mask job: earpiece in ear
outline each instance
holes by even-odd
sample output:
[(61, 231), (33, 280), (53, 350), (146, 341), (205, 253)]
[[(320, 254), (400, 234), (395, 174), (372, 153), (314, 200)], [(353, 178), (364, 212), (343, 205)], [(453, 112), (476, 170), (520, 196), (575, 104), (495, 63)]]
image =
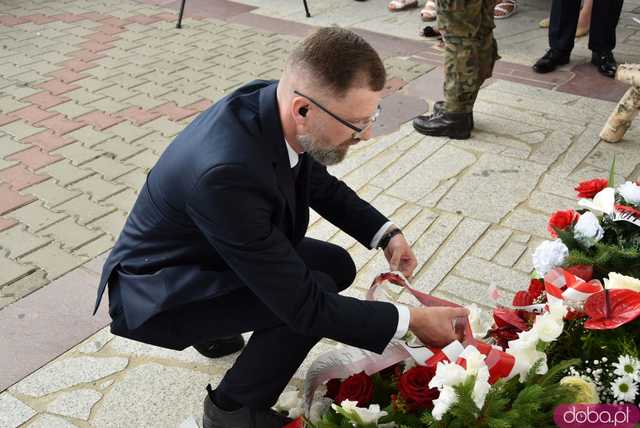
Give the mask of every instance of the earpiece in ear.
[(301, 107), (298, 112), (301, 116), (306, 117), (307, 111), (308, 113), (308, 108), (306, 107)]

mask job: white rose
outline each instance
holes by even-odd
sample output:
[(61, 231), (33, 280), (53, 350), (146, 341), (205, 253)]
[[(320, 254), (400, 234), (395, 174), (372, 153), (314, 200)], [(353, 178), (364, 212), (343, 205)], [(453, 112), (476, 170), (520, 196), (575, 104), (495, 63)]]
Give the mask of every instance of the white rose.
[(540, 339), (536, 330), (530, 328), (530, 330), (517, 333), (519, 338), (508, 342), (508, 348), (513, 349), (523, 349), (536, 348), (537, 344)]
[(569, 310), (565, 305), (563, 300), (547, 294), (547, 300), (548, 312), (555, 320), (563, 321), (565, 316)]
[(557, 339), (563, 331), (564, 323), (561, 319), (557, 319), (551, 313), (546, 313), (537, 317), (531, 330), (535, 330), (541, 341), (546, 342), (551, 342)]
[(436, 373), (429, 383), (428, 387), (441, 389), (447, 386), (453, 386), (464, 382), (467, 376), (466, 370), (461, 366), (455, 363), (445, 362), (439, 362), (436, 367)]
[(539, 274), (543, 276), (545, 275), (554, 268), (561, 265), (568, 255), (569, 251), (565, 244), (559, 239), (551, 241), (544, 241), (535, 250), (532, 258), (534, 267)]
[(432, 412), (433, 417), (437, 420), (441, 420), (445, 413), (446, 414), (453, 404), (455, 404), (457, 400), (457, 395), (453, 387), (448, 386), (440, 390), (439, 397), (432, 402), (434, 406)]
[(640, 186), (639, 186), (633, 182), (628, 181), (618, 187), (618, 193), (628, 202), (635, 205), (640, 204)]
[(604, 279), (605, 284), (605, 288), (612, 289), (629, 289), (640, 293), (640, 280), (633, 277), (622, 275), (618, 273), (614, 272), (609, 272), (609, 278)]
[(600, 224), (598, 219), (592, 212), (588, 211), (581, 215), (574, 227), (574, 234), (577, 240), (586, 246), (587, 248), (593, 246), (595, 242), (600, 241), (604, 235), (604, 231)]

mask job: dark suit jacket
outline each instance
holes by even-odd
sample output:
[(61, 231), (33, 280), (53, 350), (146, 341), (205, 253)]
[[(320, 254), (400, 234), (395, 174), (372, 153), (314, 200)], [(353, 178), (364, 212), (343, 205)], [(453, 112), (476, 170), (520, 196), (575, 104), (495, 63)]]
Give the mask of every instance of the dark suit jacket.
[(285, 323), (303, 334), (325, 337), (379, 352), (384, 349), (397, 327), (397, 311), (390, 303), (366, 302), (324, 291), (293, 248), (304, 237), (308, 224), (310, 207), (366, 246), (387, 219), (342, 182), (329, 174), (324, 166), (305, 155), (298, 179), (294, 182), (279, 116), (276, 95), (277, 82), (254, 81), (221, 100), (196, 118), (167, 148), (149, 174), (117, 242), (103, 268), (96, 305), (96, 310), (107, 283), (117, 284), (121, 301), (109, 303), (121, 307), (128, 328), (134, 330), (154, 315), (183, 304), (212, 298), (240, 287), (248, 287)]

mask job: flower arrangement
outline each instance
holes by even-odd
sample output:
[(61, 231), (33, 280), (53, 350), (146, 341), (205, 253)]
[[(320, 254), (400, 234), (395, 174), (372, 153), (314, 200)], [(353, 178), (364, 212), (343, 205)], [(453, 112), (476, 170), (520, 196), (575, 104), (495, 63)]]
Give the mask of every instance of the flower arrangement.
[[(640, 182), (629, 182), (613, 187), (613, 165), (609, 179), (600, 178), (579, 183), (576, 189), (582, 209), (558, 211), (549, 218), (548, 227), (551, 239), (543, 242), (533, 253), (534, 274), (527, 288), (516, 293), (510, 306), (497, 306), (493, 311), (493, 324), (489, 325), (481, 310), (472, 305), (464, 343), (455, 342), (444, 348), (418, 352), (414, 337), (390, 345), (381, 357), (371, 353), (360, 361), (352, 354), (337, 364), (325, 364), (325, 372), (343, 375), (325, 379), (320, 376), (305, 384), (305, 400), (299, 398), (289, 415), (295, 417), (301, 413), (301, 401), (305, 401), (306, 413), (289, 427), (333, 428), (364, 427), (517, 427), (553, 426), (553, 410), (562, 403), (631, 403), (640, 406)], [(425, 305), (450, 304), (413, 290), (400, 274), (381, 274), (371, 287), (400, 285)], [(498, 292), (492, 288), (488, 294), (497, 302)], [(367, 297), (374, 298), (374, 290)]]

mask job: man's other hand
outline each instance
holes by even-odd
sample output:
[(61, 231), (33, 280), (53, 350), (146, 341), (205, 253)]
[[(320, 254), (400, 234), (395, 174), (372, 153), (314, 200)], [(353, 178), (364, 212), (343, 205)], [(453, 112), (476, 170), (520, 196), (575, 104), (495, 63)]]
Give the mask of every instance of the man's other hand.
[(409, 330), (418, 337), (422, 343), (428, 346), (441, 348), (456, 340), (464, 340), (464, 331), (456, 327), (457, 322), (462, 325), (457, 318), (466, 318), (469, 314), (468, 309), (459, 307), (420, 307), (410, 309), (410, 317)]
[(390, 269), (392, 271), (401, 271), (406, 278), (411, 278), (417, 265), (417, 261), (414, 253), (409, 244), (403, 235), (400, 233), (392, 237), (384, 251), (385, 256), (389, 263)]

